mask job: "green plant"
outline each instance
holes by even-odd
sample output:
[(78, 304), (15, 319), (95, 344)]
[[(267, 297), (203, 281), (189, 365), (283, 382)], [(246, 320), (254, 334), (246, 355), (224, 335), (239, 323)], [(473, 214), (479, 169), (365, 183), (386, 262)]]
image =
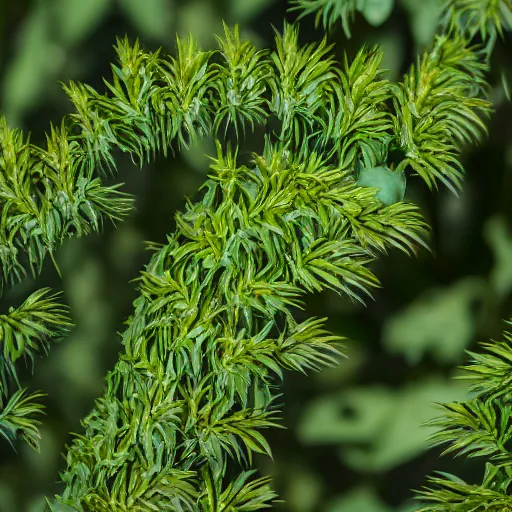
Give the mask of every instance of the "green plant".
[[(100, 229), (102, 218), (118, 219), (128, 212), (132, 201), (113, 187), (102, 186), (101, 175), (115, 171), (115, 149), (129, 153), (140, 164), (173, 146), (186, 147), (194, 138), (211, 134), (220, 138), (210, 176), (198, 201), (176, 216), (177, 230), (163, 247), (153, 246), (155, 254), (139, 281), (141, 293), (122, 339), (126, 350), (107, 379), (107, 391), (84, 422), (85, 434), (77, 436), (67, 455), (68, 469), (61, 475), (66, 487), (59, 500), (77, 510), (253, 510), (267, 506), (275, 497), (267, 478), (252, 479), (251, 454), (271, 452), (259, 429), (277, 425), (276, 386), (284, 369), (318, 369), (335, 361), (339, 337), (324, 331), (322, 319), (294, 320), (303, 292), (329, 288), (359, 301), (379, 283), (367, 264), (393, 246), (411, 254), (424, 243), (427, 228), (415, 206), (402, 201), (406, 172), (417, 172), (432, 189), (440, 182), (456, 190), (463, 174), (458, 158), (461, 143), (475, 141), (484, 128), (479, 116), (488, 112), (482, 57), (460, 36), (441, 35), (400, 85), (387, 82), (378, 67), (382, 56), (377, 49), (362, 49), (351, 64), (346, 60), (342, 70), (331, 57), (326, 42), (300, 47), (296, 28), (286, 25), (272, 52), (260, 51), (227, 27), (218, 52), (202, 52), (193, 38), (178, 39), (176, 58), (149, 53), (123, 39), (118, 42), (119, 62), (105, 96), (84, 85), (72, 83), (65, 88), (76, 108), (48, 138), (48, 149), (36, 148), (24, 142), (17, 131), (2, 130), (2, 260), (4, 281), (19, 279), (26, 266), (36, 274), (46, 253), (52, 254), (65, 237)], [(66, 327), (68, 323), (56, 304), (38, 307), (51, 312), (23, 335), (25, 340), (47, 339), (48, 327)], [(253, 124), (263, 124), (267, 134), (260, 155), (244, 156), (242, 133)], [(13, 338), (3, 337), (9, 368), (14, 368)], [(35, 440), (35, 420), (24, 427), (24, 436)], [(23, 408), (16, 391), (9, 402)], [(40, 410), (34, 402), (29, 417)]]
[(510, 449), (512, 413), (510, 403), (510, 381), (512, 373), (512, 337), (510, 333), (505, 332), (503, 341), (493, 341), (482, 344), (484, 351), (480, 353), (469, 352), (472, 358), (469, 365), (464, 367), (469, 373), (462, 377), (472, 381), (471, 390), (475, 395), (468, 401), (441, 404), (442, 416), (430, 422), (440, 430), (432, 437), (432, 442), (437, 445), (448, 445), (443, 453), (454, 453), (460, 456), (485, 458), (485, 473), (480, 484), (469, 484), (456, 476), (442, 473), (438, 476), (428, 478), (431, 487), (425, 487), (419, 494), (420, 498), (425, 499), (432, 504), (420, 510), (427, 512), (442, 511), (506, 511), (512, 509), (512, 501), (509, 490), (512, 479), (510, 467), (511, 453)]

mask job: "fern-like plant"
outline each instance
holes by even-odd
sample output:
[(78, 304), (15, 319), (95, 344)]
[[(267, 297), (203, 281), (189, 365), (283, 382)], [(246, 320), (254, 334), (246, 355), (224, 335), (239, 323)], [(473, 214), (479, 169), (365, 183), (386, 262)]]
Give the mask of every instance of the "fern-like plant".
[[(261, 429), (278, 426), (277, 386), (286, 368), (304, 372), (337, 363), (340, 337), (325, 330), (324, 319), (312, 318), (298, 323), (294, 316), (304, 293), (331, 289), (354, 300), (364, 300), (379, 283), (368, 265), (392, 247), (410, 254), (425, 244), (427, 227), (415, 205), (403, 201), (407, 173), (417, 173), (432, 189), (441, 183), (456, 191), (461, 183), (460, 145), (476, 141), (485, 130), (481, 118), (491, 108), (485, 98), (485, 63), (461, 32), (440, 35), (400, 84), (390, 83), (379, 68), (382, 56), (378, 49), (362, 48), (353, 61), (338, 65), (325, 42), (300, 46), (297, 27), (287, 25), (276, 35), (276, 50), (263, 51), (241, 38), (238, 29), (226, 28), (217, 51), (202, 51), (193, 37), (178, 38), (175, 57), (146, 51), (123, 38), (116, 46), (119, 59), (104, 95), (84, 84), (70, 83), (65, 89), (76, 109), (48, 134), (46, 149), (34, 147), (3, 121), (0, 125), (0, 244), (3, 282), (14, 283), (28, 269), (37, 274), (47, 253), (51, 256), (65, 238), (99, 230), (104, 219), (122, 219), (133, 201), (116, 187), (104, 187), (101, 178), (116, 171), (115, 150), (126, 152), (141, 166), (157, 153), (187, 147), (196, 138), (211, 134), (219, 140), (209, 176), (199, 194), (176, 219), (177, 229), (163, 246), (152, 245), (154, 254), (139, 280), (140, 294), (123, 335), (124, 352), (106, 380), (106, 389), (66, 453), (67, 468), (61, 475), (65, 487), (57, 502), (78, 511), (253, 510), (268, 507), (276, 497), (268, 477), (254, 477), (253, 453), (272, 454)], [(2, 316), (2, 384), (7, 403), (1, 402), (0, 431), (11, 440), (18, 435), (36, 443), (39, 405), (16, 390), (14, 363), (22, 355), (29, 357), (40, 347), (47, 348), (50, 330), (60, 333), (70, 326), (63, 310), (45, 290), (31, 296), (21, 308)], [(267, 132), (259, 154), (243, 155), (243, 133), (259, 123)]]
[(506, 512), (512, 509), (512, 498), (510, 494), (512, 479), (511, 465), (512, 411), (510, 396), (510, 384), (512, 376), (512, 335), (505, 331), (502, 342), (493, 341), (480, 344), (484, 350), (479, 353), (470, 352), (471, 363), (463, 368), (469, 372), (462, 377), (471, 381), (472, 398), (465, 402), (457, 402), (442, 404), (442, 415), (430, 423), (440, 429), (431, 437), (434, 445), (447, 445), (444, 454), (453, 453), (459, 456), (483, 458), (485, 462), (485, 472), (480, 484), (470, 484), (453, 475), (443, 473), (429, 478), (429, 485), (418, 493), (420, 499), (429, 503), (421, 512), (476, 511)]

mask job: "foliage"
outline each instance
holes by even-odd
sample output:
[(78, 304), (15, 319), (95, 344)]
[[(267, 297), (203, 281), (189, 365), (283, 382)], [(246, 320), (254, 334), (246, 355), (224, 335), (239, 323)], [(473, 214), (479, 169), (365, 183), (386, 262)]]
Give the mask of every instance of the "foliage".
[[(4, 129), (2, 212), (16, 212), (16, 224), (4, 223), (5, 279), (18, 280), (26, 265), (36, 274), (46, 253), (51, 255), (67, 236), (100, 229), (103, 217), (120, 218), (128, 212), (132, 201), (114, 187), (104, 187), (101, 178), (116, 171), (115, 149), (129, 153), (140, 165), (176, 144), (183, 149), (209, 133), (226, 138), (233, 129), (236, 143), (247, 127), (262, 123), (268, 134), (262, 154), (245, 163), (221, 143), (199, 201), (176, 216), (177, 230), (156, 253), (139, 281), (141, 294), (123, 337), (126, 352), (108, 378), (105, 394), (84, 422), (85, 435), (77, 436), (67, 455), (68, 468), (62, 475), (66, 488), (60, 500), (79, 510), (177, 509), (252, 510), (268, 505), (275, 497), (267, 478), (249, 480), (252, 453), (271, 454), (260, 429), (276, 425), (275, 387), (284, 369), (319, 369), (335, 361), (337, 337), (327, 332), (319, 318), (297, 323), (291, 312), (302, 305), (301, 293), (329, 288), (359, 301), (379, 282), (367, 266), (376, 256), (395, 246), (409, 254), (425, 243), (426, 226), (414, 205), (401, 201), (403, 194), (382, 203), (375, 194), (384, 185), (370, 181), (370, 189), (356, 183), (366, 169), (386, 165), (405, 181), (405, 172), (416, 172), (432, 187), (439, 181), (454, 189), (460, 186), (461, 170), (458, 158), (461, 143), (477, 141), (483, 128), (480, 115), (490, 109), (482, 96), (485, 70), (476, 53), (466, 48), (464, 40), (441, 37), (401, 84), (391, 84), (380, 76), (381, 52), (365, 48), (341, 72), (324, 41), (301, 48), (295, 28), (286, 26), (273, 52), (260, 51), (227, 27), (218, 52), (201, 51), (192, 37), (177, 40), (176, 58), (147, 53), (125, 39), (117, 42), (118, 61), (104, 96), (85, 84), (70, 83), (65, 89), (77, 109), (48, 138), (47, 150), (24, 144), (20, 132)], [(396, 163), (388, 156), (397, 149), (404, 155)], [(19, 260), (18, 252), (27, 254), (28, 264)], [(278, 128), (272, 128), (271, 115), (278, 119)]]
[(490, 55), (499, 36), (503, 38), (505, 33), (512, 30), (512, 3), (508, 0), (493, 0), (487, 1), (463, 0), (450, 0), (446, 5), (445, 12), (441, 22), (448, 30), (452, 30), (463, 33), (469, 39), (473, 39), (478, 34), (485, 43), (485, 49)]
[[(34, 363), (35, 356), (43, 352), (48, 352), (51, 340), (57, 340), (66, 334), (70, 325), (65, 307), (56, 301), (57, 295), (49, 295), (49, 289), (41, 289), (31, 294), (18, 309), (11, 308), (8, 314), (0, 316), (0, 339), (2, 350), (0, 361), (0, 433), (11, 442), (19, 436), (38, 449), (40, 434), (37, 429), (39, 422), (33, 416), (41, 413), (43, 407), (36, 401), (43, 395), (37, 392), (25, 397), (25, 390), (20, 388), (15, 364), (21, 357)], [(9, 397), (10, 381), (16, 381), (18, 389), (13, 395)]]
[(443, 474), (439, 477), (429, 477), (429, 483), (435, 487), (427, 487), (420, 493), (421, 497), (433, 503), (421, 510), (428, 511), (459, 511), (508, 510), (512, 505), (509, 489), (512, 478), (510, 472), (510, 440), (512, 436), (510, 398), (509, 388), (512, 371), (512, 334), (505, 332), (503, 341), (482, 343), (483, 352), (475, 353), (469, 352), (472, 358), (469, 365), (464, 367), (469, 373), (463, 377), (471, 380), (474, 397), (465, 402), (455, 402), (442, 404), (442, 416), (430, 422), (439, 429), (432, 437), (432, 443), (446, 445), (445, 453), (454, 453), (461, 456), (484, 458), (486, 462), (484, 475), (481, 483), (477, 485), (469, 484), (453, 475)]
[[(510, 0), (450, 0), (444, 4), (444, 11), (439, 22), (443, 30), (447, 32), (451, 31), (462, 34), (470, 40), (478, 34), (485, 43), (486, 51), (490, 54), (499, 36), (503, 38), (504, 32), (512, 30), (512, 5)], [(339, 20), (347, 37), (351, 37), (350, 24), (356, 12), (361, 12), (369, 23), (378, 25), (386, 20), (389, 16), (393, 7), (393, 2), (389, 0), (293, 0), (292, 10), (300, 10), (300, 17), (314, 13), (317, 26), (322, 20), (322, 25), (327, 29), (332, 27)]]
[(340, 19), (344, 32), (347, 37), (351, 38), (350, 24), (353, 20), (356, 12), (361, 12), (370, 24), (377, 26), (384, 22), (390, 14), (393, 8), (393, 0), (293, 0), (291, 9), (300, 11), (300, 17), (310, 14), (315, 14), (315, 21), (317, 25), (322, 21), (322, 25), (326, 28), (330, 28)]

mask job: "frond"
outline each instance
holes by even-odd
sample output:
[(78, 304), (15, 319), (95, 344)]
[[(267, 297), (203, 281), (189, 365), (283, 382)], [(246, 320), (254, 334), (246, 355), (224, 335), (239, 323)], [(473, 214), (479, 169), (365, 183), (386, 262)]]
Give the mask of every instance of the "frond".
[(118, 190), (120, 185), (104, 187), (99, 178), (93, 178), (83, 163), (83, 155), (77, 142), (69, 138), (65, 122), (58, 128), (52, 127), (48, 136), (46, 149), (34, 147), (24, 140), (20, 131), (9, 129), (4, 118), (0, 117), (0, 263), (2, 267), (0, 285), (12, 284), (20, 280), (29, 268), (34, 276), (39, 273), (46, 254), (52, 254), (68, 236), (81, 236), (101, 229), (104, 216), (117, 221), (133, 209), (133, 198)]
[(18, 359), (22, 358), (33, 363), (36, 356), (49, 351), (51, 341), (58, 341), (68, 332), (71, 325), (68, 315), (68, 309), (56, 300), (60, 294), (50, 295), (50, 288), (43, 288), (33, 293), (17, 308), (11, 308), (7, 314), (0, 315), (0, 394), (6, 394), (10, 380), (17, 380), (17, 375), (15, 365)]
[(335, 85), (334, 90), (333, 102), (328, 112), (328, 121), (326, 135), (337, 152), (340, 165), (344, 168), (354, 169), (356, 164), (360, 162), (363, 167), (371, 167), (382, 164), (387, 155), (387, 146), (391, 139), (392, 120), (386, 104), (391, 95), (390, 82), (382, 77), (384, 72), (380, 67), (383, 56), (382, 52), (376, 48), (369, 49), (363, 47), (357, 54), (354, 60), (350, 63), (345, 55), (344, 69), (337, 72), (340, 83)]
[[(79, 511), (211, 510), (246, 511), (269, 507), (275, 496), (266, 478), (250, 480), (253, 453), (272, 455), (262, 429), (277, 426), (277, 386), (286, 368), (305, 372), (337, 363), (340, 338), (324, 330), (324, 320), (312, 318), (298, 325), (293, 316), (305, 293), (331, 290), (361, 303), (380, 282), (368, 267), (376, 257), (394, 247), (410, 254), (425, 246), (428, 229), (416, 206), (403, 202), (407, 172), (414, 171), (432, 188), (440, 182), (455, 190), (463, 177), (459, 153), (463, 144), (477, 141), (485, 130), (481, 117), (489, 112), (482, 57), (460, 37), (441, 36), (399, 85), (389, 84), (380, 68), (382, 53), (365, 47), (340, 70), (325, 39), (317, 44), (299, 45), (297, 28), (286, 24), (274, 51), (261, 51), (225, 25), (218, 51), (202, 51), (194, 37), (177, 38), (175, 57), (149, 52), (123, 38), (117, 42), (118, 59), (103, 95), (86, 85), (72, 83), (64, 87), (76, 109), (59, 126), (50, 128), (45, 149), (31, 146), (18, 130), (10, 130), (0, 118), (0, 261), (3, 281), (13, 283), (29, 268), (37, 274), (46, 255), (57, 249), (65, 238), (100, 230), (105, 219), (120, 220), (131, 210), (133, 200), (116, 186), (103, 186), (102, 176), (116, 172), (115, 150), (125, 152), (140, 166), (157, 153), (188, 146), (196, 138), (234, 130), (238, 143), (248, 126), (266, 125), (265, 150), (245, 165), (239, 165), (236, 151), (219, 149), (196, 201), (187, 200), (185, 210), (176, 214), (176, 231), (156, 251), (139, 280), (140, 294), (123, 336), (125, 352), (107, 378), (107, 388), (68, 449), (63, 494), (56, 500)], [(493, 456), (500, 464), (510, 428), (505, 416), (476, 401), (472, 407), (451, 406), (449, 419), (439, 420), (438, 440), (456, 451)], [(30, 303), (0, 318), (5, 364), (12, 365), (23, 354), (30, 358), (48, 347), (50, 333), (68, 329), (63, 309), (41, 291)], [(17, 392), (4, 409), (4, 435), (11, 440), (20, 432), (35, 445), (38, 437), (34, 415), (41, 409)], [(329, 0), (316, 3), (330, 16), (341, 17), (345, 28), (357, 5)], [(225, 482), (227, 466), (243, 471), (232, 483)], [(395, 169), (388, 161), (391, 149), (404, 154)], [(509, 378), (506, 369), (495, 364), (494, 378)], [(496, 380), (490, 389), (503, 394), (504, 382)], [(312, 11), (313, 3), (300, 0), (298, 5)], [(491, 430), (493, 421), (500, 422), (500, 429)]]
[(257, 50), (251, 42), (241, 40), (238, 25), (231, 31), (224, 23), (224, 38), (217, 37), (223, 62), (211, 66), (216, 70), (217, 78), (216, 89), (214, 98), (216, 114), (214, 124), (214, 132), (217, 133), (221, 125), (225, 124), (225, 131), (231, 124), (234, 128), (237, 138), (240, 124), (244, 135), (247, 123), (253, 131), (255, 124), (262, 124), (268, 116), (268, 101), (266, 97), (267, 85), (272, 72), (266, 51)]
[(292, 0), (292, 11), (297, 10), (301, 11), (299, 19), (307, 15), (315, 14), (315, 24), (318, 26), (321, 21), (324, 28), (329, 29), (340, 19), (346, 37), (351, 38), (350, 24), (353, 20), (358, 5), (356, 0)]
[(328, 366), (335, 366), (339, 361), (339, 357), (341, 354), (338, 348), (341, 342), (344, 338), (330, 333), (322, 327), (326, 319), (311, 318), (300, 324), (293, 326), (288, 333), (283, 333), (277, 341), (276, 354), (278, 360), (284, 367), (305, 373), (307, 369), (318, 371)]
[(325, 130), (324, 116), (325, 105), (329, 104), (333, 91), (332, 82), (335, 77), (335, 63), (333, 58), (329, 53), (331, 48), (324, 39), (318, 44), (312, 44), (302, 47), (298, 44), (298, 29), (292, 25), (284, 24), (283, 34), (276, 34), (276, 50), (269, 54), (276, 71), (270, 78), (270, 88), (272, 95), (270, 110), (281, 121), (281, 131), (278, 135), (281, 141), (292, 139), (296, 147), (300, 147), (300, 141), (310, 134)]
[(418, 512), (509, 512), (512, 508), (512, 498), (507, 493), (506, 488), (495, 490), (491, 488), (486, 488), (476, 485), (470, 485), (453, 475), (439, 472), (442, 477), (429, 477), (429, 484), (436, 487), (426, 487), (425, 490), (419, 493), (419, 499), (426, 500), (433, 503), (421, 508)]
[(479, 55), (473, 48), (468, 48), (463, 38), (451, 39), (446, 36), (439, 36), (432, 50), (423, 57), (404, 79), (404, 83), (393, 86), (395, 113), (393, 121), (393, 128), (398, 146), (405, 156), (396, 169), (401, 171), (409, 167), (422, 178), (430, 188), (437, 187), (437, 182), (441, 182), (455, 192), (460, 187), (463, 171), (458, 155), (462, 144), (478, 141), (486, 129), (480, 116), (489, 114), (490, 104), (481, 97), (486, 85), (484, 74), (486, 67)]
[(270, 488), (271, 479), (268, 477), (262, 477), (255, 479), (249, 480), (252, 475), (254, 475), (255, 471), (247, 471), (242, 473), (232, 482), (228, 486), (221, 494), (222, 511), (229, 512), (247, 512), (259, 510), (272, 507), (272, 503), (278, 495)]
[(422, 512), (474, 511), (499, 511), (512, 510), (510, 495), (512, 479), (512, 453), (510, 449), (512, 438), (512, 408), (508, 400), (511, 363), (509, 359), (511, 336), (505, 332), (505, 341), (482, 344), (486, 351), (478, 354), (470, 353), (473, 361), (464, 369), (469, 370), (469, 374), (464, 376), (474, 382), (472, 389), (475, 396), (468, 401), (441, 404), (442, 415), (428, 423), (438, 429), (430, 438), (435, 445), (446, 445), (444, 453), (454, 453), (458, 456), (476, 457), (486, 459), (486, 470), (481, 484), (471, 486), (453, 475), (441, 473), (439, 477), (430, 477), (428, 481), (430, 486), (426, 486), (418, 493), (418, 498), (433, 504), (421, 509)]
[(26, 395), (26, 389), (19, 389), (10, 397), (6, 404), (3, 404), (3, 400), (0, 401), (0, 435), (7, 440), (10, 444), (14, 446), (14, 441), (22, 439), (39, 452), (40, 435), (38, 428), (41, 422), (35, 418), (43, 412), (43, 407), (37, 400), (44, 396), (42, 393), (34, 393)]
[(467, 352), (471, 357), (470, 364), (463, 367), (468, 373), (460, 378), (465, 378), (471, 382), (470, 390), (482, 396), (486, 396), (490, 399), (501, 399), (508, 401), (510, 398), (512, 379), (512, 335), (506, 331), (504, 334), (504, 341), (481, 342), (482, 352)]
[(463, 403), (456, 403), (442, 404), (443, 416), (430, 422), (432, 426), (440, 428), (437, 432), (431, 436), (431, 441), (436, 445), (448, 443), (448, 446), (442, 454), (456, 452), (458, 456), (480, 457), (484, 456), (491, 461), (512, 463), (512, 457), (505, 447), (512, 437), (512, 407), (497, 401), (484, 401), (476, 399)]
[(441, 20), (441, 26), (447, 31), (451, 31), (464, 35), (468, 40), (472, 40), (478, 34), (485, 43), (486, 51), (489, 55), (498, 37), (503, 37), (505, 31), (512, 31), (512, 2), (509, 0), (449, 0), (446, 4), (444, 12)]
[(176, 44), (177, 56), (169, 59), (162, 59), (159, 64), (160, 78), (166, 84), (155, 91), (151, 101), (158, 115), (163, 120), (170, 116), (171, 123), (168, 129), (168, 133), (162, 132), (168, 144), (176, 137), (180, 147), (188, 148), (190, 143), (197, 137), (201, 137), (208, 133), (212, 126), (211, 102), (209, 92), (214, 88), (216, 71), (208, 64), (212, 53), (200, 50), (197, 40), (190, 36), (186, 38), (177, 37)]

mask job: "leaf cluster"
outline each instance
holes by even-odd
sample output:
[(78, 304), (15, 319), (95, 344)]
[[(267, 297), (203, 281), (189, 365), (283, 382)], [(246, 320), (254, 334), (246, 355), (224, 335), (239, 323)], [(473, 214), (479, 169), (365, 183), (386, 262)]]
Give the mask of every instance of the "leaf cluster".
[(512, 377), (512, 334), (505, 332), (503, 341), (482, 343), (483, 352), (469, 352), (471, 359), (469, 364), (463, 367), (467, 372), (462, 378), (470, 380), (473, 397), (469, 401), (440, 404), (443, 414), (430, 423), (439, 429), (432, 437), (433, 445), (445, 445), (444, 453), (454, 453), (458, 456), (485, 459), (485, 473), (480, 484), (469, 484), (454, 475), (443, 473), (438, 476), (428, 478), (430, 485), (418, 493), (420, 499), (431, 503), (420, 510), (425, 512), (458, 511), (499, 511), (512, 510), (512, 501), (510, 494), (512, 479), (512, 407), (510, 389), (510, 384)]
[[(42, 412), (43, 407), (36, 401), (43, 396), (40, 392), (26, 396), (26, 391), (19, 383), (16, 364), (21, 357), (27, 362), (34, 364), (35, 357), (47, 352), (50, 347), (51, 341), (57, 341), (66, 335), (71, 325), (67, 315), (67, 309), (57, 301), (58, 296), (49, 294), (50, 290), (45, 288), (32, 293), (19, 308), (11, 308), (7, 314), (0, 314), (0, 434), (11, 443), (18, 438), (22, 438), (38, 450), (40, 437), (37, 428), (39, 421), (34, 418)], [(17, 390), (11, 395), (12, 382), (16, 384)]]
[[(86, 435), (78, 437), (68, 451), (68, 467), (62, 478), (68, 484), (61, 501), (82, 511), (100, 499), (115, 503), (120, 510), (139, 499), (138, 482), (127, 483), (127, 475), (141, 472), (149, 476), (143, 487), (148, 493), (170, 467), (194, 488), (194, 501), (178, 493), (173, 497), (186, 509), (210, 510), (204, 503), (218, 503), (230, 485), (226, 477), (240, 465), (246, 472), (250, 467), (253, 453), (272, 454), (260, 429), (276, 426), (275, 389), (285, 369), (317, 370), (337, 362), (339, 338), (325, 330), (324, 319), (312, 318), (298, 324), (291, 312), (302, 307), (301, 294), (328, 288), (357, 299), (379, 283), (367, 265), (376, 255), (394, 245), (409, 253), (425, 233), (425, 226), (412, 205), (400, 204), (382, 206), (371, 189), (359, 187), (349, 173), (325, 164), (313, 152), (306, 163), (281, 147), (268, 145), (263, 156), (255, 156), (251, 166), (237, 165), (235, 153), (224, 153), (219, 143), (209, 180), (204, 184), (201, 199), (176, 216), (178, 228), (164, 247), (158, 249), (140, 280), (141, 295), (123, 337), (126, 352), (107, 380), (109, 386), (94, 411), (84, 422)], [(266, 486), (258, 487), (260, 505), (274, 497)], [(393, 217), (407, 215), (408, 225), (394, 224)]]
[[(176, 140), (178, 147), (187, 147), (194, 138), (208, 134), (217, 136), (231, 128), (237, 133), (258, 123), (266, 126), (270, 137), (276, 137), (293, 151), (307, 153), (313, 148), (334, 158), (329, 162), (353, 170), (385, 163), (388, 150), (397, 148), (406, 153), (399, 170), (412, 169), (431, 185), (439, 180), (457, 187), (461, 172), (455, 139), (476, 140), (482, 127), (479, 114), (488, 112), (489, 106), (480, 96), (485, 69), (474, 53), (464, 47), (464, 41), (443, 39), (405, 79), (403, 84), (394, 86), (382, 77), (380, 50), (363, 48), (351, 64), (346, 61), (343, 70), (336, 64), (325, 42), (300, 47), (296, 27), (285, 25), (284, 32), (276, 35), (276, 51), (257, 50), (251, 42), (241, 40), (238, 29), (225, 29), (224, 38), (218, 38), (220, 49), (216, 51), (201, 51), (193, 37), (177, 38), (176, 57), (161, 56), (161, 52), (149, 53), (123, 39), (116, 46), (120, 62), (113, 66), (112, 82), (106, 81), (106, 94), (101, 94), (87, 85), (72, 82), (64, 87), (76, 110), (65, 118), (59, 128), (52, 127), (44, 149), (29, 144), (18, 130), (9, 130), (3, 118), (0, 123), (0, 252), (3, 282), (17, 282), (27, 267), (37, 274), (46, 254), (53, 252), (67, 236), (80, 236), (100, 229), (104, 218), (119, 220), (132, 209), (132, 199), (119, 190), (119, 185), (103, 186), (101, 177), (116, 171), (115, 150), (129, 153), (141, 165), (159, 151), (166, 153)], [(451, 156), (440, 164), (433, 148), (434, 142)], [(269, 126), (272, 115), (277, 118), (280, 129), (276, 131)]]
[[(277, 386), (285, 370), (317, 370), (338, 360), (340, 338), (326, 331), (324, 319), (294, 320), (303, 294), (329, 289), (361, 302), (380, 283), (369, 267), (374, 259), (394, 247), (411, 254), (424, 244), (427, 228), (415, 205), (400, 201), (385, 206), (376, 195), (376, 187), (359, 186), (357, 176), (361, 169), (388, 164), (388, 153), (397, 149), (404, 154), (393, 173), (417, 172), (431, 187), (440, 181), (455, 189), (460, 183), (459, 143), (477, 140), (483, 128), (480, 118), (490, 107), (482, 98), (484, 67), (460, 39), (441, 38), (399, 85), (388, 83), (379, 67), (383, 55), (376, 49), (363, 48), (352, 62), (339, 67), (325, 41), (301, 47), (296, 27), (286, 25), (273, 51), (259, 50), (227, 26), (218, 51), (202, 51), (193, 37), (178, 38), (175, 56), (150, 53), (124, 39), (117, 42), (118, 61), (103, 94), (84, 84), (71, 83), (64, 88), (76, 108), (58, 128), (51, 128), (45, 150), (28, 144), (19, 131), (0, 126), (0, 244), (4, 282), (19, 280), (26, 267), (38, 273), (45, 254), (52, 254), (65, 237), (100, 230), (103, 218), (119, 219), (128, 212), (133, 201), (114, 186), (104, 187), (102, 177), (116, 172), (116, 152), (127, 152), (139, 166), (158, 153), (188, 146), (195, 138), (210, 135), (221, 139), (208, 179), (195, 202), (188, 200), (185, 212), (176, 214), (177, 229), (155, 253), (140, 279), (140, 295), (123, 337), (125, 352), (108, 378), (105, 392), (83, 424), (84, 434), (76, 436), (67, 453), (67, 467), (61, 477), (66, 486), (58, 501), (77, 510), (256, 510), (270, 505), (275, 496), (267, 478), (253, 478), (251, 464), (254, 453), (272, 455), (261, 429), (278, 426)], [(31, 301), (38, 306), (13, 312), (5, 354), (12, 359), (45, 347), (48, 331), (68, 327), (62, 311), (53, 303), (45, 303), (42, 294)], [(231, 137), (240, 149), (245, 130), (259, 124), (266, 130), (266, 146), (246, 164), (223, 143)], [(4, 431), (12, 438), (14, 416), (20, 426), (28, 414), (25, 399), (17, 392), (2, 412), (10, 416)], [(25, 436), (35, 439), (34, 421)]]

